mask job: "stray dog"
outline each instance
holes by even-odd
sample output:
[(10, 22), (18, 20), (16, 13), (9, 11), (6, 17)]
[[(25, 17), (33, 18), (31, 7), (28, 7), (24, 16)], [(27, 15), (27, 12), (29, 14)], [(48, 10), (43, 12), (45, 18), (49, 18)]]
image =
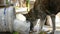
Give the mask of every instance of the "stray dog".
[(34, 7), (30, 10), (28, 14), (24, 14), (24, 16), (28, 19), (25, 19), (31, 22), (31, 25), (30, 30), (32, 30), (33, 26), (33, 21), (37, 20), (38, 19), (42, 20), (41, 21), (41, 25), (40, 23), (41, 29), (42, 29), (47, 15), (50, 15), (52, 20), (53, 29), (51, 33), (52, 34), (54, 34), (55, 30), (55, 16), (59, 11), (60, 13), (60, 0), (36, 0), (34, 4)]

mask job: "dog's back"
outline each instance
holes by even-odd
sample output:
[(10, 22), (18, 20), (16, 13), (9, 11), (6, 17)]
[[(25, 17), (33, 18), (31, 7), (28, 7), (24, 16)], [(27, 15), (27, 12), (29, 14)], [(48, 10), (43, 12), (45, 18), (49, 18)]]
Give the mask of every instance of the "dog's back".
[(36, 0), (35, 4), (34, 5), (34, 11), (39, 12), (37, 13), (41, 12), (39, 13), (44, 12), (45, 12), (45, 13), (50, 15), (53, 14), (57, 14), (60, 10), (60, 0)]

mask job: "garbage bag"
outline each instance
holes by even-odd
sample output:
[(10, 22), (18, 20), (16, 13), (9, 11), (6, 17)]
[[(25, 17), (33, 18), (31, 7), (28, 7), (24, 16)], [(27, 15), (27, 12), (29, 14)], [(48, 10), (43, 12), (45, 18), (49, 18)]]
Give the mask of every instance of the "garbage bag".
[(30, 22), (26, 21), (22, 21), (22, 20), (15, 19), (14, 22), (14, 26), (13, 24), (14, 31), (20, 32), (20, 33), (24, 34), (28, 34), (30, 29)]
[(23, 21), (26, 21), (26, 17), (22, 14), (16, 14), (16, 18)]

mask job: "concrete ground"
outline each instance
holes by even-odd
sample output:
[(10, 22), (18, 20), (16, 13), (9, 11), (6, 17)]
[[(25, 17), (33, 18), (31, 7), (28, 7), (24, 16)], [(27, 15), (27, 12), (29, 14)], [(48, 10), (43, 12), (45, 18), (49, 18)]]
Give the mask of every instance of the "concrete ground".
[(55, 34), (60, 34), (60, 31), (56, 31)]

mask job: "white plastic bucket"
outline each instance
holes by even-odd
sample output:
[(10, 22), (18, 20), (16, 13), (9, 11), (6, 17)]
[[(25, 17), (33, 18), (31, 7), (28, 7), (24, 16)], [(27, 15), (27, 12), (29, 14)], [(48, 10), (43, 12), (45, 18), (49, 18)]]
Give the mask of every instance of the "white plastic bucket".
[(5, 8), (0, 8), (0, 31), (5, 31), (3, 32), (8, 31), (12, 31), (13, 30), (13, 26), (14, 18), (15, 17), (14, 14), (14, 7), (12, 6)]

